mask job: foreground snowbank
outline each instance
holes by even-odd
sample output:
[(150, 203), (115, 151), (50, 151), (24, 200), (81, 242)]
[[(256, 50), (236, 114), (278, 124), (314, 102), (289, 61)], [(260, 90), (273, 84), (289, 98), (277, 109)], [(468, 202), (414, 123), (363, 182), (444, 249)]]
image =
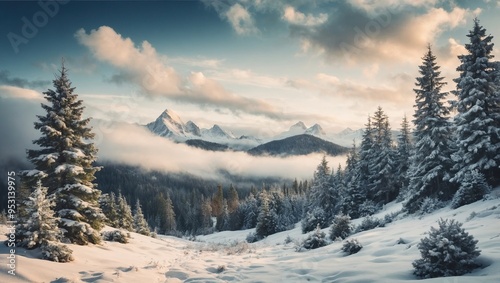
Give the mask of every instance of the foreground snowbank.
[[(74, 252), (75, 261), (70, 263), (56, 263), (38, 259), (38, 251), (16, 250), (16, 277), (8, 275), (7, 257), (10, 251), (5, 245), (0, 245), (0, 282), (450, 282), (500, 282), (500, 198), (479, 202), (453, 210), (445, 208), (424, 217), (409, 216), (382, 227), (352, 235), (364, 246), (359, 253), (346, 257), (340, 250), (342, 243), (336, 242), (320, 249), (297, 253), (294, 245), (308, 235), (301, 234), (299, 224), (295, 229), (272, 235), (262, 241), (251, 244), (244, 243), (244, 239), (251, 230), (219, 233), (198, 237), (198, 243), (171, 237), (152, 238), (133, 233), (129, 244), (106, 242), (99, 246), (83, 246), (69, 245)], [(423, 280), (417, 280), (412, 274), (412, 261), (420, 257), (417, 245), (431, 226), (436, 226), (437, 220), (441, 218), (452, 218), (464, 223), (463, 227), (479, 241), (478, 246), (482, 253), (478, 259), (484, 267), (464, 276)], [(400, 204), (394, 203), (387, 206), (377, 217), (399, 210)], [(0, 225), (0, 240), (5, 240), (6, 225)], [(295, 242), (284, 244), (286, 237), (292, 238)]]

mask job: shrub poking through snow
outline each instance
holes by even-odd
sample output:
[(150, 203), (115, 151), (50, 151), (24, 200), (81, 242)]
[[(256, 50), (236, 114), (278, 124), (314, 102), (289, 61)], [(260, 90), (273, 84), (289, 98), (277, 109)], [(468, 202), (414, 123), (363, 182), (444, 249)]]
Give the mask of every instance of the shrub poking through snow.
[(341, 249), (342, 251), (348, 255), (350, 255), (354, 254), (358, 252), (362, 249), (362, 245), (359, 243), (357, 239), (352, 239), (345, 241)]
[(130, 237), (130, 235), (129, 234), (124, 232), (125, 231), (118, 230), (115, 230), (111, 231), (106, 231), (102, 232), (102, 238), (106, 241), (110, 241), (117, 242), (125, 244), (129, 242), (128, 240)]
[(249, 243), (253, 243), (258, 241), (264, 238), (260, 236), (254, 232), (251, 232), (247, 235), (246, 240)]
[(445, 220), (441, 219), (438, 221), (439, 229), (432, 227), (427, 238), (422, 239), (418, 245), (422, 258), (417, 260), (412, 263), (415, 269), (414, 274), (420, 278), (430, 278), (450, 276), (459, 276), (470, 272), (479, 266), (474, 260), (480, 255), (480, 251), (476, 247), (477, 241), (462, 228), (462, 223), (452, 220)]
[(358, 232), (367, 231), (375, 228), (381, 226), (379, 227), (383, 226), (383, 223), (381, 223), (380, 219), (370, 216), (368, 216), (364, 218), (362, 222), (358, 227), (357, 225), (356, 232)]
[(332, 225), (330, 231), (330, 240), (334, 240), (338, 238), (344, 239), (346, 238), (351, 234), (352, 230), (352, 226), (350, 216), (341, 214), (335, 217)]
[(443, 202), (435, 198), (427, 197), (425, 197), (422, 201), (418, 214), (422, 215), (429, 214), (435, 211), (444, 207), (445, 205)]
[(318, 225), (315, 231), (311, 234), (304, 240), (302, 244), (302, 248), (309, 250), (310, 249), (316, 249), (320, 247), (326, 246), (328, 244), (326, 240), (326, 235), (325, 233), (321, 231), (320, 226)]
[(67, 247), (67, 246), (54, 241), (45, 241), (41, 246), (42, 255), (44, 259), (50, 260), (56, 262), (66, 262), (73, 261), (74, 259), (72, 255), (72, 250)]
[(482, 199), (491, 189), (486, 180), (483, 174), (480, 173), (476, 170), (474, 170), (465, 174), (464, 180), (461, 184), (459, 189), (454, 196), (453, 201), (452, 199), (451, 207), (455, 209), (455, 208), (475, 202)]

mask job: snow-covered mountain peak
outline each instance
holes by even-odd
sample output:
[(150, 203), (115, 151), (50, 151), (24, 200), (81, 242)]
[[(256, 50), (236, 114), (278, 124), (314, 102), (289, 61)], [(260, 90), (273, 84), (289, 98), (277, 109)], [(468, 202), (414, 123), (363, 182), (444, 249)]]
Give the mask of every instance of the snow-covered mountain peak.
[(193, 122), (192, 121), (188, 121), (185, 125), (186, 132), (189, 133), (190, 133), (196, 136), (201, 136), (201, 132), (199, 127)]
[(179, 124), (183, 124), (182, 120), (181, 119), (178, 114), (171, 110), (167, 109), (165, 109), (160, 116), (162, 119), (166, 119), (174, 123)]
[(219, 125), (215, 124), (213, 127), (206, 131), (205, 134), (209, 135), (214, 138), (227, 138), (234, 139), (235, 137), (231, 132), (223, 130)]
[(318, 124), (314, 124), (314, 125), (306, 130), (305, 133), (308, 134), (316, 136), (322, 136), (326, 135), (326, 134), (322, 127)]
[(290, 127), (289, 131), (291, 132), (294, 131), (303, 131), (307, 129), (306, 125), (301, 121), (298, 122)]
[(162, 112), (160, 116), (153, 122), (147, 124), (148, 129), (154, 133), (160, 136), (166, 136), (170, 137), (175, 136), (185, 136), (184, 124), (178, 115), (174, 112), (170, 110), (166, 109), (166, 110)]

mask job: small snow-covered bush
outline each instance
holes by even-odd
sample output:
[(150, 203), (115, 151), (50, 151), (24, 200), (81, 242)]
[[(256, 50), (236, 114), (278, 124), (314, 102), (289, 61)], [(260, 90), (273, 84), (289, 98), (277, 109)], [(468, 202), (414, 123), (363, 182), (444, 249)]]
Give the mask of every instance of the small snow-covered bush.
[(341, 249), (342, 251), (348, 255), (350, 255), (354, 254), (358, 252), (362, 249), (362, 245), (359, 243), (357, 239), (352, 239), (345, 241)]
[(312, 249), (316, 249), (320, 247), (326, 246), (328, 244), (326, 240), (326, 235), (325, 233), (321, 231), (320, 226), (318, 225), (315, 231), (306, 238), (303, 242), (301, 246), (301, 248), (309, 250)]
[(361, 224), (356, 227), (356, 232), (368, 231), (377, 227), (382, 227), (383, 225), (383, 221), (382, 223), (380, 219), (370, 216), (368, 216), (364, 218)]
[(486, 181), (484, 175), (480, 173), (476, 170), (474, 170), (465, 174), (464, 180), (461, 184), (459, 189), (455, 194), (452, 201), (451, 206), (454, 209), (459, 207), (465, 205), (475, 202), (482, 199), (485, 195), (491, 191), (491, 188)]
[(302, 233), (306, 233), (314, 230), (318, 225), (323, 228), (328, 226), (327, 225), (327, 219), (325, 213), (325, 212), (322, 208), (318, 207), (315, 207), (312, 212), (308, 212), (302, 220), (301, 223)]
[(42, 255), (44, 259), (50, 260), (56, 262), (66, 262), (73, 261), (74, 259), (72, 255), (72, 250), (65, 245), (52, 241), (45, 241), (41, 246)]
[(436, 198), (426, 197), (422, 200), (418, 214), (422, 215), (429, 214), (435, 211), (444, 207), (445, 205), (446, 204)]
[(125, 244), (129, 242), (128, 239), (130, 238), (130, 234), (120, 230), (114, 230), (112, 231), (105, 231), (101, 233), (102, 237), (105, 241), (110, 241), (117, 242)]
[(462, 228), (462, 223), (452, 220), (445, 220), (441, 219), (438, 221), (439, 229), (432, 227), (428, 237), (423, 238), (418, 245), (422, 258), (417, 260), (412, 263), (415, 269), (414, 274), (420, 278), (430, 278), (450, 276), (457, 276), (465, 274), (480, 266), (473, 261), (480, 255), (480, 251), (476, 247), (477, 241)]
[(258, 241), (264, 238), (262, 238), (262, 237), (258, 235), (254, 232), (251, 232), (247, 235), (246, 240), (249, 243), (253, 243)]
[(365, 200), (359, 207), (359, 212), (360, 216), (367, 216), (372, 215), (379, 211), (380, 209), (380, 207), (376, 205), (376, 203), (371, 200)]
[(330, 231), (330, 235), (329, 235), (331, 240), (334, 240), (338, 238), (344, 239), (348, 237), (351, 234), (352, 230), (352, 226), (350, 216), (341, 214), (335, 217), (332, 225)]
[(288, 234), (284, 241), (284, 243), (285, 245), (293, 242), (293, 240)]

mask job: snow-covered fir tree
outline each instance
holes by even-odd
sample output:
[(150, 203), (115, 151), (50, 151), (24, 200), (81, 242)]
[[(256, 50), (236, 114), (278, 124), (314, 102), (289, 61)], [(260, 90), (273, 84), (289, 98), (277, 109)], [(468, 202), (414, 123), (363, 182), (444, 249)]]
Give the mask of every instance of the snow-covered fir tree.
[(375, 152), (373, 152), (374, 146), (374, 131), (372, 125), (371, 117), (369, 115), (363, 134), (359, 152), (355, 178), (353, 186), (365, 194), (365, 199), (368, 195), (370, 186), (371, 186), (370, 181), (373, 179), (371, 170), (371, 163), (374, 159)]
[(328, 226), (333, 218), (341, 209), (341, 198), (340, 191), (336, 190), (333, 185), (333, 180), (330, 168), (324, 155), (314, 174), (314, 177), (312, 185), (307, 198), (308, 202), (306, 206), (305, 213), (302, 225), (304, 232), (312, 231), (318, 224), (323, 228)]
[(476, 248), (477, 241), (462, 228), (462, 224), (454, 220), (447, 220), (440, 219), (438, 222), (438, 228), (431, 227), (428, 237), (423, 238), (418, 245), (421, 254), (421, 258), (413, 262), (414, 270), (414, 274), (420, 278), (430, 278), (450, 276), (459, 276), (470, 272), (479, 266), (474, 260), (480, 255), (480, 251)]
[(354, 218), (359, 217), (359, 208), (366, 198), (366, 195), (362, 193), (362, 190), (357, 185), (358, 168), (359, 169), (358, 163), (359, 157), (355, 142), (354, 141), (351, 149), (348, 154), (346, 162), (346, 167), (344, 173), (344, 177), (345, 191), (342, 203), (344, 213)]
[(62, 231), (57, 227), (57, 217), (54, 216), (54, 212), (52, 209), (53, 203), (53, 199), (47, 198), (47, 188), (42, 186), (41, 178), (36, 178), (38, 179), (32, 193), (30, 195), (24, 202), (24, 204), (28, 217), (17, 223), (16, 230), (16, 237), (17, 245), (31, 249), (36, 248), (49, 241), (59, 241), (62, 235)]
[(134, 231), (134, 219), (132, 213), (131, 207), (130, 206), (127, 202), (125, 197), (120, 193), (119, 192), (117, 199), (117, 213), (118, 215), (117, 228), (121, 228), (126, 230), (129, 231)]
[(106, 223), (110, 226), (117, 228), (119, 227), (119, 223), (118, 222), (119, 218), (118, 209), (116, 201), (116, 195), (112, 192), (108, 194), (102, 194), (99, 199), (99, 204), (102, 210), (102, 211), (106, 217)]
[(257, 219), (256, 232), (257, 235), (262, 238), (275, 233), (276, 231), (276, 220), (271, 210), (269, 203), (270, 202), (269, 195), (264, 189), (260, 195), (261, 205), (259, 214)]
[(327, 245), (328, 243), (326, 238), (326, 234), (322, 231), (321, 230), (320, 226), (318, 225), (314, 231), (314, 232), (308, 235), (308, 236), (303, 242), (301, 247), (308, 250), (312, 249), (316, 249)]
[(395, 152), (392, 145), (392, 134), (387, 115), (384, 112), (380, 106), (379, 106), (373, 117), (373, 133), (372, 154), (367, 162), (369, 163), (369, 187), (368, 198), (376, 203), (387, 203), (395, 199), (399, 192), (394, 179), (395, 171)]
[(257, 219), (259, 214), (259, 210), (258, 201), (253, 193), (250, 193), (248, 197), (245, 199), (243, 211), (244, 214), (243, 225), (242, 229), (247, 229), (251, 228), (256, 227), (257, 223)]
[(94, 174), (99, 168), (92, 165), (96, 158), (97, 149), (91, 141), (94, 136), (89, 126), (90, 118), (83, 119), (82, 115), (84, 110), (83, 101), (78, 99), (67, 75), (67, 70), (63, 65), (60, 73), (53, 82), (54, 90), (49, 89), (44, 94), (48, 104), (42, 104), (42, 108), (46, 111), (45, 115), (37, 116), (38, 120), (35, 124), (35, 129), (40, 130), (42, 136), (33, 143), (40, 148), (27, 150), (28, 158), (34, 165), (36, 169), (45, 173), (47, 177), (43, 179), (42, 185), (48, 188), (48, 195), (55, 200), (55, 211), (59, 219), (59, 226), (64, 233), (64, 237), (73, 243), (84, 245), (88, 243), (99, 243), (101, 239), (99, 231), (103, 226), (105, 218), (99, 207), (98, 201), (100, 193), (93, 182), (95, 178)]
[(478, 19), (475, 18), (473, 27), (467, 36), (470, 42), (464, 45), (468, 53), (458, 56), (461, 63), (457, 70), (461, 75), (454, 80), (457, 84), (457, 89), (454, 93), (457, 97), (455, 104), (457, 112), (454, 120), (457, 135), (457, 151), (453, 154), (453, 158), (456, 163), (454, 167), (456, 173), (452, 180), (460, 183), (466, 178), (466, 174), (472, 170), (479, 170), (493, 186), (500, 183), (500, 84), (498, 62), (494, 62), (492, 53), (493, 47), (492, 36), (486, 34), (486, 29), (481, 26)]
[(149, 236), (151, 233), (149, 226), (146, 220), (142, 211), (142, 208), (139, 200), (138, 198), (135, 205), (134, 214), (134, 231), (140, 234)]
[(351, 223), (351, 218), (347, 215), (340, 214), (336, 216), (335, 217), (333, 223), (330, 230), (330, 239), (333, 241), (337, 239), (338, 238), (342, 239), (342, 240), (346, 238), (352, 233), (353, 227)]
[(475, 202), (482, 199), (485, 195), (491, 191), (491, 188), (487, 182), (483, 174), (478, 172), (478, 170), (472, 170), (471, 172), (467, 172), (464, 177), (462, 181), (458, 190), (452, 200), (451, 207), (455, 208)]
[(410, 168), (408, 172), (410, 180), (408, 189), (409, 197), (405, 205), (406, 209), (411, 212), (417, 211), (423, 199), (428, 196), (450, 199), (454, 192), (452, 184), (447, 181), (450, 177), (450, 173), (452, 165), (451, 156), (453, 145), (451, 127), (448, 117), (450, 108), (445, 105), (443, 101), (446, 97), (448, 93), (440, 91), (445, 84), (440, 74), (439, 67), (436, 62), (436, 57), (429, 46), (427, 51), (423, 58), (423, 63), (419, 67), (419, 71), (422, 76), (416, 78), (416, 86), (419, 88), (414, 89), (416, 94), (414, 120), (415, 128), (414, 132), (415, 142), (415, 149), (412, 155)]
[(401, 191), (402, 190), (406, 190), (409, 184), (408, 171), (410, 164), (410, 159), (412, 152), (413, 146), (411, 137), (411, 133), (408, 121), (406, 115), (402, 119), (400, 134), (399, 132), (396, 152), (395, 177), (394, 177), (396, 185), (400, 188), (400, 196), (404, 196), (406, 192)]

